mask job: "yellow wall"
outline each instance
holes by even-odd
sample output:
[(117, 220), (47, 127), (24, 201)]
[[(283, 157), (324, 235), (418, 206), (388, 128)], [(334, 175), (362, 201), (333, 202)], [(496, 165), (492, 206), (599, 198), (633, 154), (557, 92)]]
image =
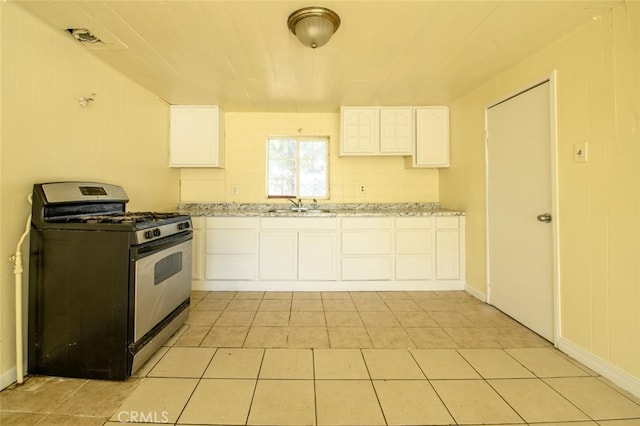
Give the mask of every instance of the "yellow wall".
[[(182, 169), (181, 174), (181, 202), (267, 202), (265, 181), (266, 173), (266, 141), (268, 136), (330, 136), (330, 200), (323, 201), (333, 203), (388, 202), (437, 202), (439, 197), (438, 190), (438, 171), (434, 169), (406, 169), (403, 157), (338, 157), (338, 147), (340, 115), (336, 113), (303, 114), (298, 113), (225, 113), (226, 137), (226, 156), (224, 169)], [(238, 195), (232, 195), (232, 186), (238, 186)], [(365, 194), (359, 192), (359, 185), (365, 185)]]
[[(128, 206), (130, 210), (154, 210), (175, 209), (179, 195), (179, 172), (168, 168), (168, 105), (130, 80), (96, 59), (63, 33), (54, 31), (11, 4), (0, 1), (1, 27), (1, 86), (2, 90), (0, 152), (0, 194), (1, 198), (0, 267), (0, 384), (5, 385), (15, 364), (14, 305), (13, 267), (7, 260), (14, 251), (30, 210), (26, 198), (35, 182), (61, 180), (89, 180), (104, 181), (123, 185), (132, 201)], [(77, 99), (96, 92), (95, 100), (86, 108), (79, 107)], [(22, 252), (28, 263), (26, 244)]]
[[(562, 338), (640, 379), (640, 46), (640, 2), (627, 2), (587, 23), (571, 34), (452, 103), (451, 108), (452, 167), (440, 173), (441, 203), (467, 211), (467, 279), (470, 286), (484, 294), (486, 286), (485, 262), (484, 109), (493, 102), (550, 75), (553, 70), (557, 69), (558, 176), (561, 313), (561, 334)], [(588, 141), (588, 163), (573, 163), (573, 144)]]

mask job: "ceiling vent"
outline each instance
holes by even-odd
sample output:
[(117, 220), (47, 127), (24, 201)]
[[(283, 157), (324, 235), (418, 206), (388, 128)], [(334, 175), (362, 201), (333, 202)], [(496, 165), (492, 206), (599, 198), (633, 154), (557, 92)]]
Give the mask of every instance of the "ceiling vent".
[(65, 30), (70, 33), (76, 40), (84, 44), (99, 44), (103, 42), (101, 40), (87, 29), (83, 28), (69, 28)]

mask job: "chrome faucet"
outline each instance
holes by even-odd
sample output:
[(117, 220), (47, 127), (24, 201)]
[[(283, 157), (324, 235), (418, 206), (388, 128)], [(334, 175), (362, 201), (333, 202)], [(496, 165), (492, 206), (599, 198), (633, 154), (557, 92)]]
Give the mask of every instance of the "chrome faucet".
[(296, 203), (295, 199), (289, 199), (290, 202), (294, 204), (294, 206), (298, 209), (302, 208), (302, 199), (298, 199)]

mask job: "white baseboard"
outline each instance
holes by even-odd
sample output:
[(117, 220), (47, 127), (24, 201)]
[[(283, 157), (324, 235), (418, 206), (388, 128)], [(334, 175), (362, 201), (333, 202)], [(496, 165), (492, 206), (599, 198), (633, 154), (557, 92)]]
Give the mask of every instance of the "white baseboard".
[(0, 374), (0, 390), (2, 390), (14, 383), (15, 383), (17, 379), (16, 368), (14, 365), (13, 367), (6, 371)]
[(486, 303), (487, 299), (486, 294), (472, 287), (467, 284), (465, 284), (465, 286), (464, 290), (471, 295), (483, 302)]
[(466, 282), (461, 280), (433, 281), (312, 281), (203, 281), (193, 280), (192, 289), (198, 291), (444, 291), (465, 290)]
[(640, 378), (634, 376), (583, 348), (564, 338), (560, 337), (557, 346), (560, 350), (586, 366), (609, 380), (623, 389), (640, 398)]

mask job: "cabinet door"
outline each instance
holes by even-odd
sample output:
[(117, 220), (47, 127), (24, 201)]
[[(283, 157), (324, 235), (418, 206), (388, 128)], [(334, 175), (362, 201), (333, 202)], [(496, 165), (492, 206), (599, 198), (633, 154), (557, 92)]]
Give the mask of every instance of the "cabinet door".
[(296, 280), (298, 275), (297, 258), (298, 253), (297, 240), (297, 232), (293, 231), (262, 231), (260, 234), (260, 250), (259, 263), (260, 271), (259, 273), (260, 279), (267, 280), (281, 279), (284, 280)]
[(414, 109), (410, 107), (398, 107), (394, 108), (380, 108), (380, 153), (392, 155), (411, 155), (413, 152), (413, 147), (415, 143), (414, 120)]
[(193, 235), (192, 248), (193, 246), (192, 265), (192, 280), (204, 280), (204, 267), (203, 262), (205, 254), (204, 253), (204, 230), (194, 230)]
[(341, 130), (340, 155), (372, 155), (379, 152), (379, 112), (378, 108), (370, 107), (357, 108), (353, 107), (343, 107), (341, 110)]
[(421, 107), (416, 109), (416, 143), (413, 163), (414, 167), (449, 167), (449, 109), (446, 107)]
[(335, 280), (337, 268), (337, 234), (334, 232), (300, 232), (298, 236), (298, 278), (302, 280)]
[(204, 244), (205, 233), (204, 229), (205, 225), (205, 217), (192, 217), (193, 235), (192, 273), (192, 280), (204, 280), (204, 259), (205, 255)]
[(459, 229), (438, 229), (436, 232), (436, 279), (460, 279), (460, 258), (459, 233)]
[(433, 279), (433, 256), (423, 255), (398, 255), (396, 258), (396, 280), (429, 280)]
[(172, 105), (170, 109), (170, 167), (223, 167), (224, 154), (223, 125), (220, 109), (216, 106), (194, 106)]

